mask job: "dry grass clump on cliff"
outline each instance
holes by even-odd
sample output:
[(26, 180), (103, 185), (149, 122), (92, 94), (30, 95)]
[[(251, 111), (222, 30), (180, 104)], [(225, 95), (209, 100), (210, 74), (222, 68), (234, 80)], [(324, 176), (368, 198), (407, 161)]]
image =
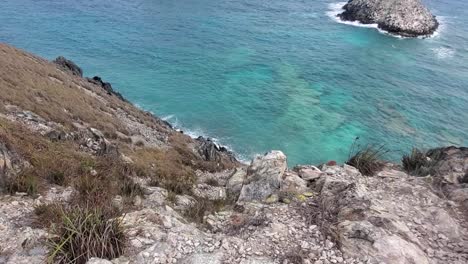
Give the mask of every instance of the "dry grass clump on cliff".
[(373, 176), (383, 168), (384, 164), (382, 160), (388, 152), (383, 145), (378, 146), (370, 145), (366, 145), (362, 146), (356, 143), (360, 138), (356, 138), (350, 150), (349, 158), (345, 163), (356, 168), (364, 175), (369, 176)]
[(21, 193), (27, 193), (27, 194), (32, 196), (37, 194), (38, 190), (38, 179), (31, 174), (27, 173), (21, 173), (15, 177), (7, 180), (5, 183), (5, 189), (7, 193), (14, 194), (18, 192)]
[(183, 213), (186, 218), (193, 222), (201, 224), (204, 223), (204, 216), (211, 213), (219, 211), (224, 207), (226, 206), (226, 201), (222, 200), (220, 200), (212, 201), (207, 199), (201, 198), (197, 198), (197, 200), (188, 207)]
[(21, 125), (0, 118), (0, 142), (4, 143), (8, 148), (13, 150), (20, 156), (26, 160), (28, 164), (16, 178), (10, 179), (11, 191), (26, 191), (23, 189), (29, 189), (28, 193), (32, 194), (33, 190), (37, 191), (42, 182), (47, 182), (62, 185), (67, 185), (70, 179), (77, 177), (81, 175), (80, 170), (79, 161), (84, 160), (92, 158), (91, 157), (78, 151), (73, 145), (67, 142), (52, 142), (42, 137), (35, 134), (25, 127)]
[(49, 245), (50, 249), (48, 262), (53, 263), (71, 263), (84, 264), (89, 259), (93, 257), (108, 259), (116, 258), (123, 254), (125, 243), (126, 241), (123, 227), (120, 218), (115, 218), (99, 208), (77, 207), (62, 209), (60, 214), (61, 219), (52, 230), (53, 236), (49, 240)]
[(413, 148), (410, 154), (405, 154), (402, 158), (402, 164), (405, 171), (409, 174), (415, 176), (426, 176), (435, 173), (435, 166), (437, 165), (440, 154), (438, 153), (430, 153), (433, 155), (429, 155), (426, 151), (423, 151), (417, 148)]
[(136, 150), (132, 158), (135, 161), (134, 166), (136, 173), (140, 176), (148, 177), (152, 180), (148, 183), (153, 186), (159, 186), (164, 188), (177, 194), (189, 194), (196, 179), (194, 170), (190, 166), (186, 165), (182, 157), (173, 149), (153, 149), (148, 148)]
[(115, 96), (109, 95), (102, 88), (90, 83), (84, 79), (61, 71), (53, 64), (45, 60), (4, 44), (0, 44), (0, 85), (1, 89), (0, 100), (4, 105), (0, 106), (0, 112), (6, 113), (5, 105), (9, 104), (17, 106), (24, 110), (28, 110), (33, 112), (45, 119), (59, 123), (70, 129), (73, 127), (72, 123), (78, 121), (85, 123), (102, 131), (107, 138), (117, 139), (116, 131), (129, 135), (127, 127), (115, 114), (116, 109), (122, 109), (142, 123), (159, 131), (168, 131), (168, 127), (150, 115), (128, 103), (122, 101)]

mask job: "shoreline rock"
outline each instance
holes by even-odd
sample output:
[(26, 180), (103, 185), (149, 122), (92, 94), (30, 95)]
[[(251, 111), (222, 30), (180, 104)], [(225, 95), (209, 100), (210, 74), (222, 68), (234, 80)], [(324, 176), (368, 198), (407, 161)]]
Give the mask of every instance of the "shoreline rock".
[(410, 37), (427, 36), (433, 34), (437, 29), (439, 24), (434, 15), (422, 4), (420, 0), (407, 0), (403, 1), (399, 0), (350, 0), (343, 8), (345, 11), (337, 16), (345, 21), (358, 21), (364, 24), (377, 24), (379, 28), (393, 34), (399, 35), (405, 37)]

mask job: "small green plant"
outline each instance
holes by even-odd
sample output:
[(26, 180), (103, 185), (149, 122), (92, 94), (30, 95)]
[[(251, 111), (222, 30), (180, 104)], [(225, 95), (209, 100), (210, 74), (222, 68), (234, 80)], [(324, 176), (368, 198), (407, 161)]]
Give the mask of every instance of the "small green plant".
[(403, 165), (403, 169), (407, 172), (412, 175), (419, 176), (425, 176), (430, 174), (433, 163), (431, 158), (427, 156), (426, 152), (418, 149), (414, 147), (409, 155), (403, 155), (401, 161)]
[(83, 159), (80, 164), (80, 169), (82, 173), (90, 173), (96, 166), (96, 162), (94, 160), (90, 159)]
[(36, 177), (31, 174), (27, 173), (28, 174), (21, 174), (8, 180), (7, 180), (5, 188), (7, 192), (11, 194), (15, 194), (17, 192), (21, 192), (26, 193), (31, 196), (37, 194), (38, 190), (38, 181)]
[(61, 220), (52, 231), (54, 235), (49, 240), (49, 254), (48, 263), (72, 263), (83, 264), (93, 257), (108, 259), (116, 258), (123, 254), (125, 239), (124, 231), (119, 218), (112, 218), (101, 209), (94, 208), (92, 209), (84, 207), (76, 207), (67, 209), (61, 211)]
[(360, 138), (358, 136), (351, 146), (349, 155), (346, 164), (354, 167), (358, 169), (363, 175), (372, 176), (376, 173), (381, 170), (384, 165), (382, 161), (383, 158), (388, 152), (383, 145), (376, 146), (372, 145), (366, 145), (362, 146), (356, 143)]

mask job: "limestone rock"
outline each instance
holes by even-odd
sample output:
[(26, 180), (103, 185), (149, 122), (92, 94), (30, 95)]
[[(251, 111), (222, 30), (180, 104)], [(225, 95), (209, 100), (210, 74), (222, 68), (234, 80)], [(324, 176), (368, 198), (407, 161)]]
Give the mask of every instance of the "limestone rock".
[(238, 200), (242, 201), (263, 200), (279, 189), (282, 178), (287, 168), (286, 156), (280, 151), (271, 151), (262, 156), (257, 156), (252, 162), (247, 171), (247, 175), (246, 180), (243, 186)]
[(287, 172), (284, 174), (284, 178), (281, 183), (281, 187), (280, 188), (282, 192), (294, 194), (301, 194), (307, 191), (307, 184), (305, 180), (297, 175), (296, 173), (291, 172)]
[(238, 197), (240, 193), (245, 179), (247, 175), (247, 171), (243, 168), (239, 168), (235, 170), (235, 171), (229, 179), (226, 185), (226, 188), (228, 197), (233, 198), (231, 199), (237, 200)]
[(114, 264), (111, 261), (103, 259), (97, 258), (93, 258), (89, 259), (86, 263), (87, 264)]
[(196, 197), (202, 198), (214, 201), (217, 200), (225, 200), (227, 196), (226, 195), (226, 190), (224, 187), (218, 186), (214, 186), (206, 184), (198, 184), (193, 186), (192, 191), (193, 195)]
[(345, 11), (338, 16), (345, 21), (358, 21), (364, 24), (377, 24), (379, 28), (395, 34), (407, 37), (425, 36), (433, 33), (438, 28), (439, 24), (436, 19), (424, 5), (418, 0), (407, 0), (403, 1), (399, 0), (350, 0), (343, 8)]
[(322, 171), (318, 168), (312, 165), (298, 165), (293, 168), (294, 171), (298, 173), (299, 176), (303, 179), (307, 181), (312, 181), (317, 179), (321, 176), (323, 175)]

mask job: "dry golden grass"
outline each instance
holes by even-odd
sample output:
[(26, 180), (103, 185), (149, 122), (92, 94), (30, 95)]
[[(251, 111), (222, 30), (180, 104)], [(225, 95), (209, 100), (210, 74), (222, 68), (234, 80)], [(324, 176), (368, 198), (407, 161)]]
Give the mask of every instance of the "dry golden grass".
[(4, 44), (0, 44), (0, 100), (2, 104), (0, 111), (5, 112), (4, 105), (9, 104), (18, 106), (23, 109), (31, 111), (46, 119), (62, 124), (70, 129), (72, 122), (81, 121), (101, 130), (110, 138), (116, 138), (116, 131), (128, 134), (126, 126), (114, 115), (113, 109), (120, 108), (135, 117), (142, 123), (153, 128), (170, 133), (167, 127), (163, 126), (160, 121), (128, 103), (121, 101), (117, 97), (109, 95), (102, 89), (90, 83), (83, 79), (58, 70), (55, 65), (45, 60)]

